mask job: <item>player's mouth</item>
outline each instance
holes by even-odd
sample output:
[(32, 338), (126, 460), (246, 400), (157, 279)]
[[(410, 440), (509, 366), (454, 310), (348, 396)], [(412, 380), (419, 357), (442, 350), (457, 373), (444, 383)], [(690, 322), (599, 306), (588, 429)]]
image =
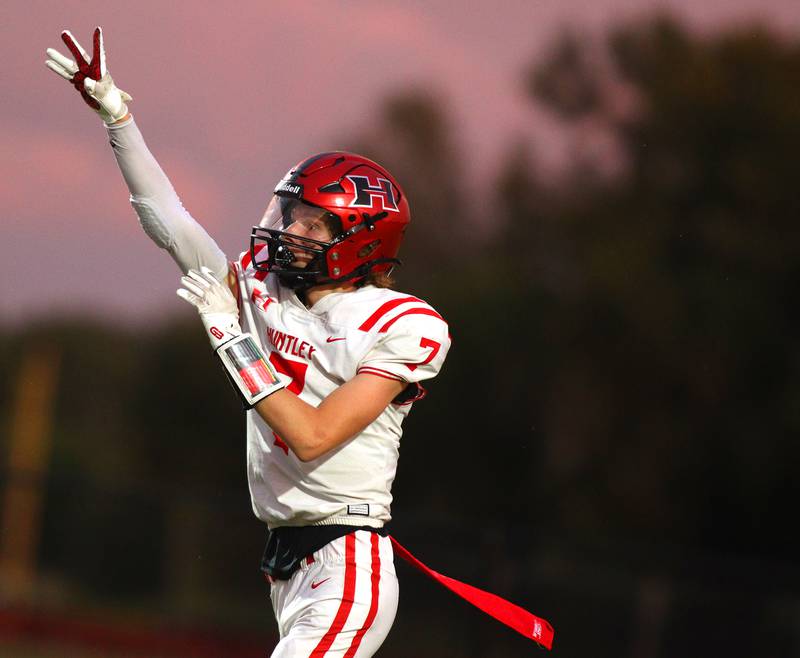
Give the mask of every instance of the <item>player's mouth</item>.
[(294, 258), (291, 265), (295, 267), (306, 267), (312, 259), (312, 255), (305, 251), (301, 248), (292, 248), (290, 244), (287, 248), (290, 251)]

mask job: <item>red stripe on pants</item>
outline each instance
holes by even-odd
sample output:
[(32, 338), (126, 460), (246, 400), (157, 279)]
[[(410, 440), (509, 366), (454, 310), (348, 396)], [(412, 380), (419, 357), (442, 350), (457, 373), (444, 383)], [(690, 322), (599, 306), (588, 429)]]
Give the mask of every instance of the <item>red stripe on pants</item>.
[(308, 658), (322, 658), (330, 648), (338, 634), (343, 628), (353, 604), (356, 580), (355, 547), (356, 540), (354, 532), (345, 536), (345, 574), (344, 587), (341, 602), (331, 626)]
[(371, 537), (371, 602), (368, 614), (363, 625), (356, 634), (344, 658), (354, 658), (364, 635), (370, 628), (377, 614), (379, 597), (380, 565), (379, 536), (374, 532), (370, 533)]

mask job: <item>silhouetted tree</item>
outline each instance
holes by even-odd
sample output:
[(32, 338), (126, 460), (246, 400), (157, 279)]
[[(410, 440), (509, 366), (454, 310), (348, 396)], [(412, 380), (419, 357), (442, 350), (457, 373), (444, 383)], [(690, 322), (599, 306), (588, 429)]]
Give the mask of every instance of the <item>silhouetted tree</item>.
[[(559, 225), (572, 261), (568, 269), (578, 271), (578, 295), (562, 294), (551, 338), (563, 361), (546, 388), (552, 393), (546, 420), (554, 504), (562, 508), (562, 523), (585, 531), (635, 532), (750, 554), (796, 555), (781, 538), (788, 491), (793, 478), (787, 465), (798, 462), (797, 417), (791, 410), (798, 396), (796, 310), (788, 298), (798, 283), (800, 244), (794, 224), (800, 210), (800, 198), (795, 192), (795, 155), (800, 147), (800, 47), (754, 26), (710, 37), (694, 36), (670, 19), (662, 18), (613, 30), (604, 54), (609, 66), (597, 66), (598, 56), (570, 35), (554, 46), (551, 57), (531, 72), (531, 90), (569, 126), (581, 131), (587, 122), (612, 136), (625, 167), (610, 180), (597, 170), (586, 188), (585, 160), (566, 178), (561, 203), (549, 218), (521, 217), (509, 231), (529, 231), (526, 222)], [(626, 109), (620, 112), (619, 94), (624, 91)]]

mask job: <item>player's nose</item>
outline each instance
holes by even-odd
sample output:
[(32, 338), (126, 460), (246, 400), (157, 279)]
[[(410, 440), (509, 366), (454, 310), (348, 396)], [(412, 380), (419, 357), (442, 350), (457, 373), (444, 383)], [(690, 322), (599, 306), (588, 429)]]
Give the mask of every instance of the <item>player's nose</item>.
[[(307, 237), (309, 232), (308, 228), (299, 222), (294, 222), (285, 229), (285, 233), (289, 234), (286, 237), (287, 241), (291, 241), (293, 236), (300, 238)], [(298, 241), (293, 241), (296, 243)]]

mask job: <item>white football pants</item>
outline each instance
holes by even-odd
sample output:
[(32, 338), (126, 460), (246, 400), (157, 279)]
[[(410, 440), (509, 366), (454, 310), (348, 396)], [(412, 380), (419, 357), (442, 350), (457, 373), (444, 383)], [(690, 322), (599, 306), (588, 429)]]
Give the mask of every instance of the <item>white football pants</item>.
[(391, 629), (397, 609), (399, 591), (390, 539), (367, 531), (360, 530), (335, 540), (302, 561), (301, 566), (289, 580), (272, 581), (270, 595), (281, 639), (272, 653), (273, 658), (368, 658), (378, 650)]

